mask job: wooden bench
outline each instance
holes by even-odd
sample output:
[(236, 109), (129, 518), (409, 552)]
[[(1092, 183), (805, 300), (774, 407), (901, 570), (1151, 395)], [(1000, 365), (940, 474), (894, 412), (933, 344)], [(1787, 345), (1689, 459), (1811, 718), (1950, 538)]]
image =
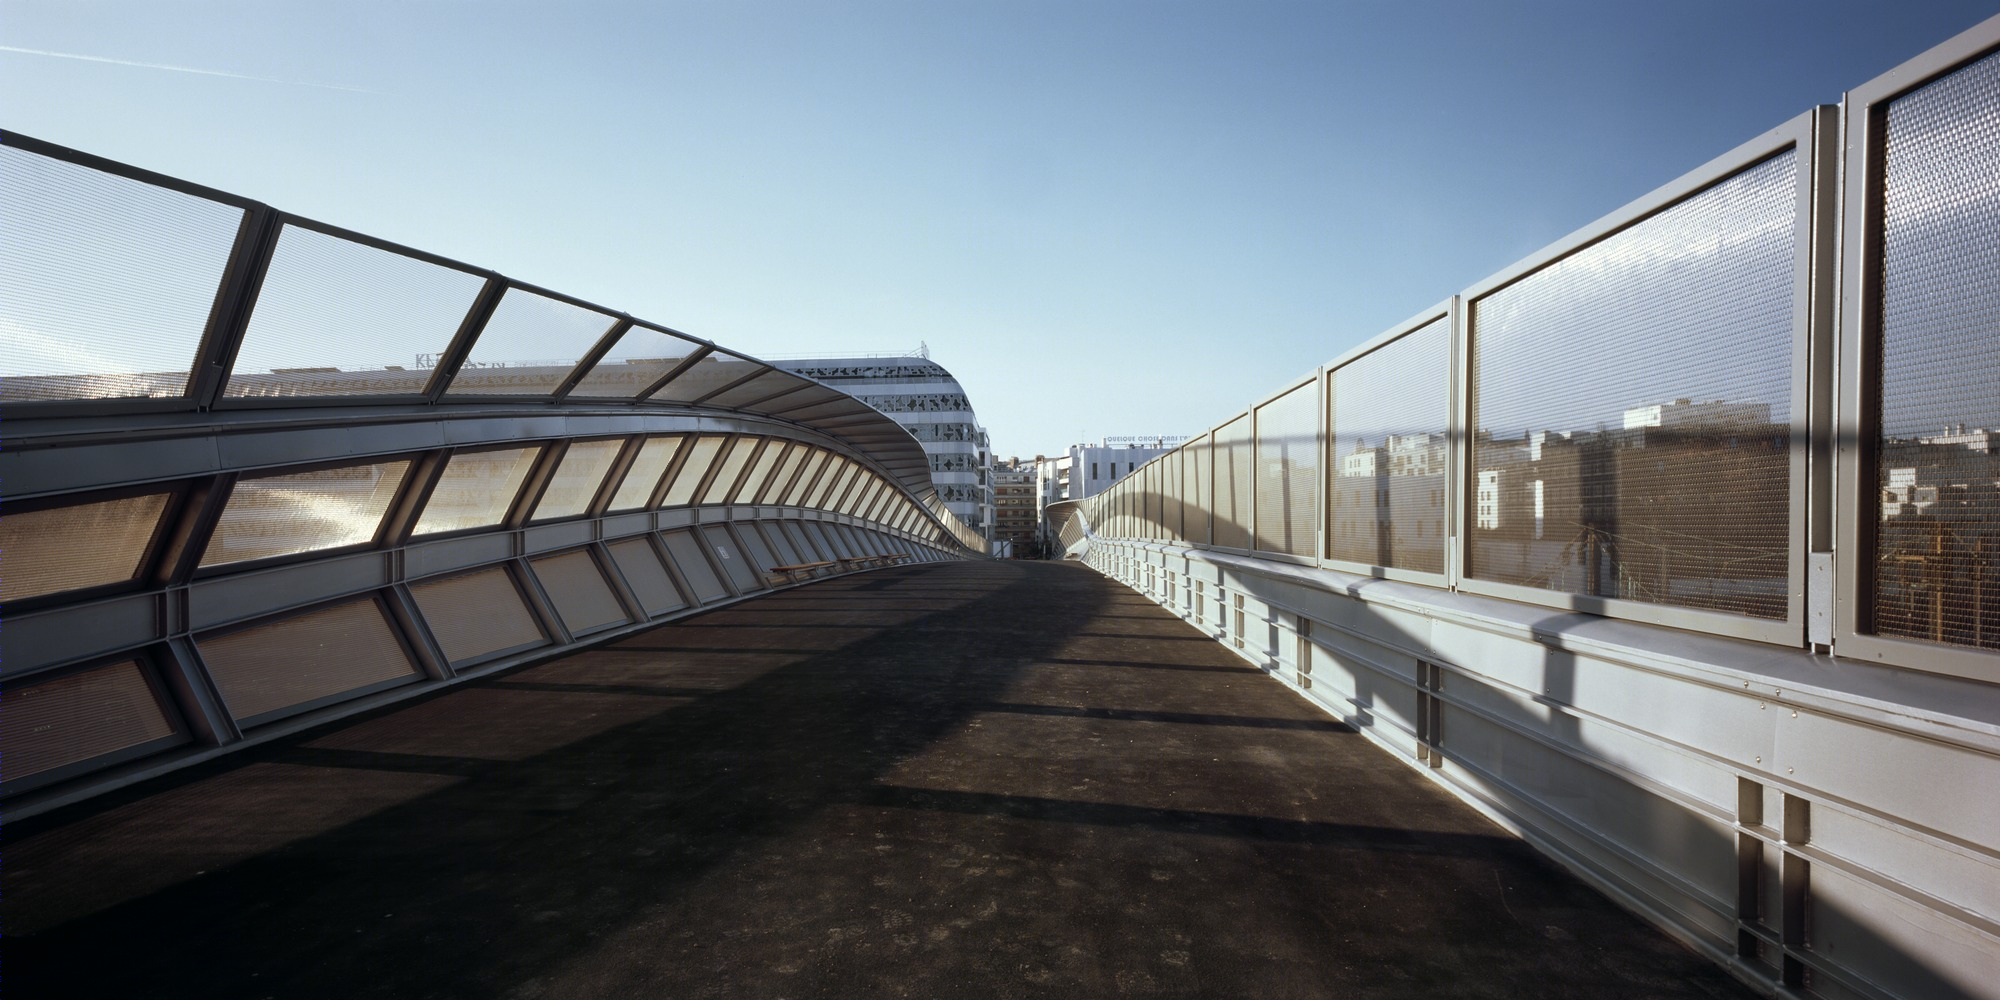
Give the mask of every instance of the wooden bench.
[(774, 586), (786, 583), (794, 583), (801, 582), (802, 575), (809, 576), (813, 571), (838, 565), (835, 561), (820, 561), (790, 565), (770, 567), (767, 582)]

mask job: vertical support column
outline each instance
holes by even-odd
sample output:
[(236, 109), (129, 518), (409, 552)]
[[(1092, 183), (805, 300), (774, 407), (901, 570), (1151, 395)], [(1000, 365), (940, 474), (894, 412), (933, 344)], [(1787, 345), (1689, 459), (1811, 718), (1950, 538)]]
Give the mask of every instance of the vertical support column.
[(1301, 616), (1298, 620), (1296, 635), (1295, 679), (1299, 688), (1308, 692), (1312, 687), (1311, 675), (1314, 655), (1311, 637), (1312, 627), (1312, 620)]
[(1441, 767), (1443, 761), (1441, 723), (1441, 703), (1439, 698), (1442, 688), (1442, 670), (1437, 664), (1419, 659), (1417, 663), (1417, 709), (1415, 716), (1417, 731), (1416, 758), (1434, 768)]
[(1754, 929), (1761, 923), (1762, 882), (1764, 841), (1750, 830), (1764, 825), (1763, 786), (1750, 778), (1739, 777), (1736, 816), (1738, 885), (1737, 900), (1737, 957), (1747, 963), (1759, 960), (1759, 937)]
[(1796, 989), (1806, 987), (1806, 967), (1802, 958), (1807, 946), (1807, 905), (1810, 876), (1809, 861), (1796, 849), (1806, 845), (1810, 838), (1810, 804), (1807, 799), (1787, 793), (1783, 798), (1782, 838), (1784, 850), (1781, 871), (1781, 939), (1783, 947), (1781, 981), (1784, 986)]

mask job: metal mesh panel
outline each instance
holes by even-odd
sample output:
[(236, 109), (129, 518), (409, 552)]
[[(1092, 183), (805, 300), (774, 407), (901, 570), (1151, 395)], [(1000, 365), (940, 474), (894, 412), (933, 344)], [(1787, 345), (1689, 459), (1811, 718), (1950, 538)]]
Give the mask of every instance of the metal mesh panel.
[(621, 573), (648, 615), (657, 616), (686, 606), (686, 602), (665, 569), (652, 545), (643, 538), (630, 538), (608, 543), (607, 548)]
[(728, 597), (729, 592), (718, 579), (691, 530), (679, 530), (665, 533), (662, 537), (675, 564), (700, 603), (705, 604)]
[(824, 450), (815, 450), (808, 456), (802, 469), (794, 482), (786, 491), (780, 502), (783, 506), (800, 506), (809, 492), (820, 480), (828, 463), (832, 457), (831, 453)]
[(1317, 386), (1309, 382), (1256, 409), (1256, 455), (1257, 549), (1306, 556), (1317, 556), (1318, 520), (1318, 449)]
[(0, 517), (0, 558), (4, 558), (4, 570), (0, 572), (0, 602), (129, 581), (138, 573), (170, 496), (161, 493), (18, 513), (9, 511)]
[(5, 711), (0, 713), (0, 746), (5, 746), (5, 780), (11, 781), (177, 735), (178, 730), (165, 711), (137, 661), (123, 661), (36, 683), (7, 685)]
[(623, 438), (572, 443), (565, 452), (541, 497), (537, 502), (530, 519), (537, 520), (579, 516), (585, 513), (599, 490), (610, 468), (626, 443)]
[(1775, 618), (1786, 615), (1789, 578), (1791, 376), (1793, 360), (1798, 153), (1789, 151), (1751, 166), (1614, 235), (1555, 261), (1473, 304), (1475, 511), (1468, 550), (1469, 573), (1480, 578), (1560, 591)]
[(663, 498), (662, 506), (667, 507), (683, 506), (689, 503), (727, 438), (716, 435), (706, 435), (696, 439)]
[(517, 287), (509, 287), (473, 346), (472, 351), (447, 390), (450, 394), (548, 395), (554, 392), (575, 367), (577, 363), (616, 322), (615, 317)]
[(542, 452), (540, 446), (492, 451), (456, 453), (452, 456), (428, 500), (414, 530), (415, 535), (493, 526), (503, 522), (522, 484)]
[(1243, 416), (1214, 431), (1214, 542), (1217, 546), (1248, 548), (1250, 544), (1249, 527), (1251, 496), (1251, 448), (1249, 419)]
[(411, 394), (425, 391), (439, 357), (448, 347), (485, 282), (483, 277), (289, 224), (281, 232), (225, 391), (231, 397), (326, 395)]
[(812, 450), (810, 446), (795, 443), (788, 450), (772, 474), (765, 482), (753, 501), (759, 504), (776, 504), (783, 498), (800, 467)]
[(608, 509), (614, 511), (638, 509), (646, 505), (685, 439), (681, 436), (650, 437), (642, 446), (613, 497)]
[(435, 640), (451, 663), (459, 664), (505, 650), (545, 644), (549, 641), (505, 570), (497, 567), (415, 583), (409, 588)]
[(732, 443), (729, 450), (724, 456), (715, 475), (703, 493), (700, 503), (705, 505), (721, 503), (733, 493), (735, 484), (762, 439), (747, 437), (738, 437)]
[(595, 561), (586, 550), (573, 550), (569, 552), (530, 560), (530, 564), (555, 610), (565, 626), (573, 636), (630, 620)]
[(177, 396), (187, 393), (191, 368), (244, 212), (240, 209), (10, 147), (0, 147), (0, 394), (10, 403), (64, 399)]
[(645, 327), (633, 326), (623, 333), (610, 349), (570, 391), (569, 397), (594, 398), (634, 398), (678, 366), (700, 346), (691, 341)]
[(763, 446), (750, 466), (750, 471), (743, 478), (741, 485), (724, 500), (728, 503), (753, 503), (762, 490), (764, 482), (771, 476), (772, 470), (785, 450), (787, 443), (777, 439), (764, 439)]
[(1328, 412), (1331, 464), (1327, 471), (1329, 530), (1328, 557), (1355, 563), (1442, 574), (1446, 552), (1446, 499), (1451, 334), (1449, 318), (1440, 318), (1334, 370), (1328, 377)]
[(235, 485), (200, 563), (206, 566), (369, 543), (375, 539), (387, 509), (397, 496), (411, 463), (404, 461), (323, 469), (287, 475), (241, 480)]
[(1184, 513), (1184, 537), (1192, 543), (1206, 544), (1210, 542), (1209, 514), (1212, 502), (1210, 495), (1209, 440), (1205, 434), (1183, 447), (1184, 461), (1183, 477), (1189, 504)]
[(725, 528), (719, 525), (708, 525), (700, 529), (709, 549), (715, 556), (717, 562), (740, 594), (764, 588), (761, 567), (752, 568), (748, 563), (745, 555)]
[(414, 678), (419, 674), (375, 599), (365, 598), (311, 611), (298, 616), (196, 641), (210, 674), (233, 716), (240, 722), (323, 699), (402, 678)]
[(720, 354), (711, 354), (684, 371), (660, 390), (648, 398), (655, 402), (691, 402), (765, 368), (762, 364)]
[(1879, 367), (1878, 506), (1863, 516), (1878, 517), (1872, 601), (1872, 629), (1880, 634), (2000, 650), (2000, 336), (2000, 84), (2000, 54), (1993, 54), (1891, 102), (1882, 110), (1883, 152)]

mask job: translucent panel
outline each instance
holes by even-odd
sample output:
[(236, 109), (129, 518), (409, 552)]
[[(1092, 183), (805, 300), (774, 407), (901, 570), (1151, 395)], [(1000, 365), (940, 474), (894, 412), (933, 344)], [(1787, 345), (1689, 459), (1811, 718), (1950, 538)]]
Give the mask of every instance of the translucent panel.
[(4, 558), (4, 571), (0, 571), (0, 601), (10, 602), (19, 599), (130, 581), (138, 574), (170, 496), (160, 493), (17, 513), (9, 510), (0, 519), (0, 558)]
[(704, 505), (721, 503), (733, 492), (735, 484), (757, 448), (761, 443), (761, 439), (750, 437), (738, 437), (732, 443), (718, 465), (718, 471), (704, 491), (700, 503)]
[(1444, 572), (1448, 446), (1446, 435), (1449, 406), (1450, 320), (1441, 318), (1331, 372), (1328, 389), (1331, 465), (1328, 469), (1329, 557), (1361, 564), (1435, 573)]
[(765, 368), (763, 364), (718, 353), (707, 356), (648, 398), (655, 402), (691, 402)]
[(811, 446), (795, 443), (786, 452), (772, 474), (767, 479), (753, 501), (760, 504), (773, 504), (779, 502), (787, 491), (798, 470), (812, 451)]
[(1184, 508), (1183, 485), (1181, 467), (1184, 454), (1178, 450), (1163, 457), (1161, 477), (1163, 498), (1163, 529), (1164, 537), (1177, 540), (1182, 537)]
[(616, 322), (615, 317), (517, 287), (510, 287), (479, 335), (468, 358), (447, 390), (451, 394), (547, 395), (553, 393), (581, 359)]
[(1469, 573), (1480, 578), (1560, 591), (1775, 618), (1786, 615), (1789, 579), (1791, 370), (1793, 362), (1797, 185), (1796, 152), (1787, 152), (1739, 172), (1596, 244), (1566, 256), (1473, 303), (1475, 404), (1473, 448), (1475, 511), (1468, 549)]
[(272, 477), (238, 480), (200, 562), (203, 567), (374, 542), (384, 516), (398, 494), (411, 463), (403, 461), (325, 469)]
[(186, 394), (191, 370), (244, 212), (237, 208), (9, 147), (0, 147), (0, 396), (12, 403), (64, 399), (177, 396)]
[(775, 394), (802, 387), (808, 384), (805, 380), (781, 371), (771, 370), (749, 382), (704, 401), (704, 406), (742, 407)]
[(5, 711), (0, 713), (0, 745), (5, 747), (6, 781), (13, 782), (29, 776), (175, 736), (179, 730), (168, 717), (137, 661), (123, 661), (36, 683), (9, 683), (5, 696)]
[(1876, 451), (1880, 506), (1866, 515), (1878, 518), (1872, 602), (1873, 630), (1880, 634), (2000, 650), (2000, 421), (2000, 164), (2000, 55), (1991, 55), (1896, 100), (1885, 108), (1880, 276), (1879, 435)]
[(860, 467), (843, 456), (837, 457), (838, 465), (837, 470), (826, 477), (826, 488), (818, 493), (809, 500), (808, 506), (829, 510), (841, 510), (841, 503), (851, 489), (860, 471)]
[(838, 502), (833, 508), (843, 513), (854, 515), (862, 512), (863, 501), (871, 496), (876, 485), (874, 476), (864, 469), (856, 473), (855, 481), (845, 492), (837, 498)]
[(885, 498), (886, 483), (879, 477), (866, 473), (866, 480), (855, 491), (859, 496), (858, 500), (851, 504), (852, 513), (864, 519), (873, 520), (875, 510)]
[(638, 509), (646, 505), (685, 439), (680, 435), (648, 438), (638, 455), (627, 471), (609, 506), (609, 510), (616, 511)]
[(822, 449), (813, 451), (806, 460), (804, 466), (794, 482), (787, 490), (780, 502), (786, 506), (801, 506), (807, 495), (820, 481), (833, 455), (829, 452)]
[(630, 538), (608, 543), (607, 547), (620, 572), (648, 615), (657, 616), (686, 606), (686, 601), (681, 595), (651, 544), (643, 538)]
[(681, 530), (664, 533), (662, 537), (675, 565), (694, 593), (697, 601), (706, 604), (729, 597), (729, 592), (719, 580), (691, 530)]
[(1205, 544), (1210, 542), (1209, 508), (1209, 439), (1204, 435), (1184, 446), (1183, 478), (1189, 506), (1184, 513), (1184, 536), (1189, 542)]
[(751, 463), (748, 471), (742, 478), (737, 488), (725, 499), (725, 503), (752, 503), (761, 491), (763, 484), (782, 455), (788, 443), (774, 439), (766, 439), (763, 446)]
[(663, 499), (663, 507), (687, 506), (726, 440), (722, 435), (705, 435), (695, 440), (688, 450), (688, 455), (677, 472)]
[(674, 369), (701, 346), (694, 342), (649, 328), (633, 326), (624, 333), (607, 353), (579, 382), (570, 392), (570, 397), (609, 398), (634, 398)]
[(254, 721), (280, 711), (400, 679), (415, 679), (419, 673), (375, 600), (366, 598), (327, 607), (279, 621), (196, 641), (209, 672), (235, 720)]
[(846, 399), (846, 394), (829, 387), (816, 385), (758, 405), (756, 410), (785, 416), (789, 419), (804, 412), (806, 408), (833, 401)]
[(585, 550), (574, 551), (531, 560), (530, 564), (558, 615), (573, 637), (630, 620), (592, 557)]
[(230, 397), (321, 395), (409, 394), (424, 392), (438, 359), (449, 346), (485, 282), (483, 277), (289, 224), (280, 235), (226, 389)]
[(590, 503), (600, 489), (609, 470), (626, 443), (624, 439), (601, 440), (574, 442), (570, 444), (531, 516), (535, 520), (580, 516), (587, 512)]
[(1250, 546), (1249, 523), (1251, 512), (1252, 464), (1249, 418), (1243, 416), (1215, 431), (1214, 470), (1214, 543), (1219, 546), (1246, 548)]
[(455, 665), (502, 652), (545, 644), (548, 640), (507, 573), (498, 567), (414, 583), (409, 588), (431, 633), (448, 660)]
[(427, 502), (414, 530), (417, 535), (499, 525), (503, 521), (542, 450), (537, 446), (480, 452), (462, 452), (453, 455)]

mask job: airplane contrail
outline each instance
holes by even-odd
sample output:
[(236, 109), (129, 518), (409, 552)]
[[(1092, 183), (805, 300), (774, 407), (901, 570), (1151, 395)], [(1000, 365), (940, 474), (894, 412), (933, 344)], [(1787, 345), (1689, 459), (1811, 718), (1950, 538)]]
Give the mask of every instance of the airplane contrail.
[(122, 66), (153, 69), (252, 81), (311, 87), (357, 93), (382, 94), (378, 91), (358, 87), (274, 78), (176, 65), (127, 60), (87, 55), (0, 45), (0, 51), (62, 59), (66, 59)]

